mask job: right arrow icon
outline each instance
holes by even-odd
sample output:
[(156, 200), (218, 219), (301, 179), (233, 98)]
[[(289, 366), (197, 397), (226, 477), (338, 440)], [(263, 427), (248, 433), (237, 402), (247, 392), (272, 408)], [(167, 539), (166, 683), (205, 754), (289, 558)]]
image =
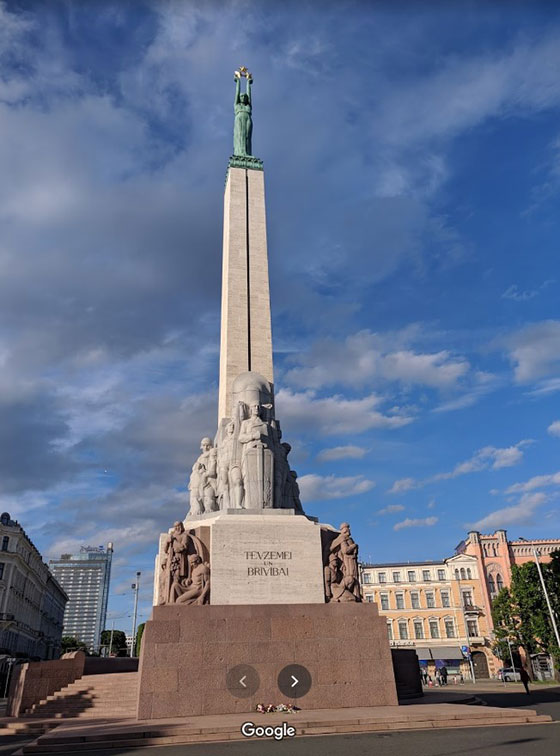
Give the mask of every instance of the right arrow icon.
[(301, 698), (309, 692), (312, 684), (312, 680), (310, 672), (303, 665), (291, 664), (285, 667), (279, 672), (277, 680), (278, 687), (282, 694), (291, 700)]

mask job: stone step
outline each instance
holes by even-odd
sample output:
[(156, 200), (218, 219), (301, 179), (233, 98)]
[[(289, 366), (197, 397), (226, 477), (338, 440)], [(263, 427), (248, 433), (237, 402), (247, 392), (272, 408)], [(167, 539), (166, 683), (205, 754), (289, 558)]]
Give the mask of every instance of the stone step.
[[(172, 744), (186, 744), (206, 742), (218, 742), (246, 740), (241, 734), (239, 722), (222, 726), (218, 724), (220, 718), (216, 717), (215, 724), (202, 727), (191, 719), (189, 724), (160, 724), (140, 723), (137, 729), (131, 730), (130, 726), (134, 724), (133, 720), (123, 721), (120, 733), (112, 724), (110, 732), (104, 731), (102, 722), (95, 732), (89, 729), (83, 734), (71, 734), (76, 728), (60, 734), (55, 731), (23, 747), (22, 753), (59, 753), (63, 744), (67, 752), (83, 752), (94, 750), (134, 748)], [(539, 715), (530, 710), (493, 710), (484, 715), (471, 716), (472, 709), (463, 716), (442, 716), (436, 718), (416, 712), (413, 716), (402, 715), (388, 719), (384, 717), (370, 717), (336, 721), (336, 714), (331, 722), (314, 720), (312, 711), (306, 717), (285, 715), (281, 719), (296, 727), (298, 735), (318, 735), (410, 730), (497, 726), (517, 724), (540, 724), (552, 722), (551, 716)], [(266, 717), (252, 719), (256, 724), (277, 725), (282, 721), (273, 715)]]

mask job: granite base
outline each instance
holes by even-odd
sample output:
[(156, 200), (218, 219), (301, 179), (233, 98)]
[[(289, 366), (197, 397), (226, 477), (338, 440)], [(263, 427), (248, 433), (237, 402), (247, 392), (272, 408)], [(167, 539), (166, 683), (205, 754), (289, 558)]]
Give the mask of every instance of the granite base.
[[(147, 622), (142, 641), (138, 710), (138, 719), (154, 719), (254, 711), (257, 703), (289, 703), (277, 686), (278, 673), (287, 665), (296, 664), (306, 667), (313, 680), (308, 693), (294, 702), (304, 710), (364, 706), (388, 706), (398, 704), (385, 618), (379, 616), (375, 603), (334, 604), (185, 606), (170, 605), (154, 607), (152, 619)], [(258, 690), (248, 697), (238, 699), (227, 690), (226, 679), (227, 671), (240, 664), (251, 665), (257, 672), (261, 682)]]

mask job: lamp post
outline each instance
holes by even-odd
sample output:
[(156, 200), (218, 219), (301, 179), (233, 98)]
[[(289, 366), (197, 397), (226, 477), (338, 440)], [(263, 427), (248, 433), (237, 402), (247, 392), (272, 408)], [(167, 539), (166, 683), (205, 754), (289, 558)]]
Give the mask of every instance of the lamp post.
[(560, 637), (554, 614), (544, 579), (539, 559), (539, 554), (536, 549), (533, 542), (524, 538), (520, 538), (517, 540), (524, 542), (529, 543), (533, 552), (541, 584), (546, 601), (552, 625), (558, 647), (560, 648)]
[(468, 658), (470, 667), (471, 675), (473, 683), (477, 682), (476, 681), (470, 643), (470, 639), (468, 626), (466, 616), (465, 608), (463, 598), (461, 590), (461, 582), (459, 572), (457, 569), (455, 572), (455, 576), (457, 580), (459, 589), (459, 599), (460, 605), (462, 612), (464, 624), (468, 650)]
[(112, 625), (111, 629), (110, 640), (108, 656), (110, 657), (112, 652), (112, 648), (114, 632), (114, 620), (112, 620)]
[(132, 584), (132, 588), (135, 592), (133, 617), (132, 630), (131, 645), (130, 656), (133, 657), (134, 655), (134, 651), (136, 630), (138, 599), (139, 587), (141, 572), (138, 571), (136, 574), (136, 582)]

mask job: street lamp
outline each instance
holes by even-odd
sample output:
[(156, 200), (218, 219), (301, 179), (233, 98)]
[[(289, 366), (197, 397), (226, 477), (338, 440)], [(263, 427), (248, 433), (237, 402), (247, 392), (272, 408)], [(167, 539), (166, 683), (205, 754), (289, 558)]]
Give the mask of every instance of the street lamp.
[(534, 555), (539, 576), (543, 591), (546, 601), (553, 629), (558, 647), (560, 648), (560, 637), (554, 614), (544, 579), (539, 559), (539, 553), (536, 549), (533, 542), (521, 537), (517, 540), (530, 544), (532, 550)]
[(468, 657), (471, 673), (473, 683), (477, 682), (476, 681), (473, 662), (472, 657), (470, 639), (463, 597), (461, 589), (461, 583), (459, 571), (457, 568), (455, 571), (455, 577), (458, 583), (459, 591), (459, 600), (463, 618), (468, 650)]
[(138, 599), (139, 587), (141, 572), (138, 571), (136, 574), (136, 582), (131, 586), (135, 593), (134, 604), (133, 619), (132, 630), (131, 645), (130, 656), (133, 657), (134, 655), (134, 651), (136, 632), (137, 613)]

